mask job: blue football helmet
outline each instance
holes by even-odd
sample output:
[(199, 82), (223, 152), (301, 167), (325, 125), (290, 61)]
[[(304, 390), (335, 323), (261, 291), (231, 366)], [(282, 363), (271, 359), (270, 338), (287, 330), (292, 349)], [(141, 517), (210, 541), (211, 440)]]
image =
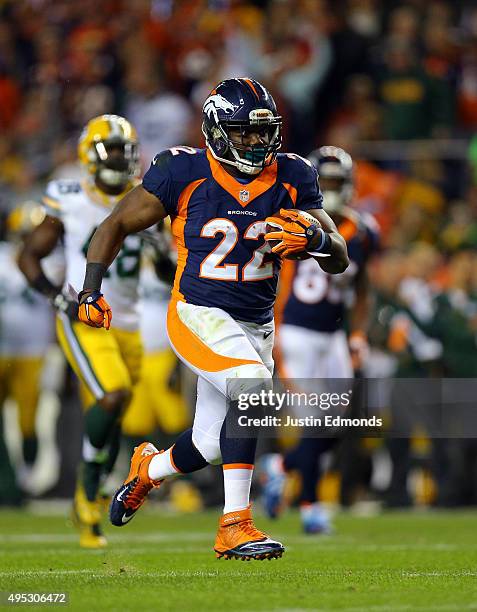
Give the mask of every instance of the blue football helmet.
[[(281, 133), (282, 119), (278, 114), (275, 103), (270, 93), (258, 81), (248, 78), (235, 78), (222, 81), (210, 93), (204, 104), (202, 130), (208, 148), (215, 159), (222, 163), (235, 166), (242, 174), (257, 174), (274, 162), (282, 141)], [(252, 145), (244, 145), (244, 136), (254, 131), (260, 135), (260, 142)], [(231, 131), (240, 132), (240, 136), (233, 139), (229, 136)]]
[(310, 153), (308, 158), (318, 171), (321, 189), (323, 194), (323, 205), (326, 212), (339, 214), (345, 207), (349, 206), (353, 196), (354, 183), (353, 176), (353, 162), (351, 156), (341, 148), (333, 146), (324, 146)]

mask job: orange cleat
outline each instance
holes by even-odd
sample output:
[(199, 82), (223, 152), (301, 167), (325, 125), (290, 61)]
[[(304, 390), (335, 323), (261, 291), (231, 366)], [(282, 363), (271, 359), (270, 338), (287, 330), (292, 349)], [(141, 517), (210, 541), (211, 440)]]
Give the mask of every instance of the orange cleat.
[(219, 527), (214, 548), (217, 558), (250, 560), (253, 559), (260, 560), (277, 558), (281, 557), (285, 549), (281, 543), (271, 539), (264, 533), (258, 530), (254, 525), (252, 520), (251, 509), (249, 507), (245, 509), (228, 513), (222, 516), (219, 523)]
[(117, 490), (112, 499), (110, 507), (110, 520), (113, 525), (119, 527), (124, 525), (130, 521), (138, 510), (143, 504), (148, 494), (152, 489), (160, 486), (163, 480), (154, 481), (149, 478), (148, 469), (151, 459), (155, 456), (163, 452), (158, 450), (152, 443), (144, 442), (135, 448), (131, 461), (131, 467), (128, 476), (121, 487)]

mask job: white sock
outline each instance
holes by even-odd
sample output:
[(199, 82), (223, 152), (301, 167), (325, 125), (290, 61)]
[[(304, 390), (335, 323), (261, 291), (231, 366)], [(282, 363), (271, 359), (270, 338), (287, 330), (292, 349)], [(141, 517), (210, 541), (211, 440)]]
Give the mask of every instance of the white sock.
[(225, 465), (223, 469), (224, 481), (224, 491), (225, 497), (223, 514), (244, 509), (249, 506), (249, 501), (251, 484), (253, 472), (253, 465), (246, 469), (242, 468), (231, 468)]
[(93, 462), (105, 455), (105, 449), (99, 449), (93, 446), (90, 441), (86, 434), (83, 438), (82, 451), (82, 457), (84, 461), (89, 462)]
[(148, 472), (149, 477), (153, 480), (159, 480), (172, 475), (182, 474), (175, 466), (172, 457), (172, 446), (164, 452), (153, 457), (149, 463)]

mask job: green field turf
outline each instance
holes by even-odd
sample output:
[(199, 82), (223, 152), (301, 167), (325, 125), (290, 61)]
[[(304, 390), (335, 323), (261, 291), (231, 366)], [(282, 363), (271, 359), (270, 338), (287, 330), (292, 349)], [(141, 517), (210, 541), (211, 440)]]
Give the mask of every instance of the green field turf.
[(81, 611), (224, 610), (228, 612), (258, 610), (346, 610), (355, 612), (380, 611), (450, 611), (477, 610), (477, 513), (394, 513), (371, 518), (360, 518), (343, 515), (336, 519), (337, 535), (310, 537), (300, 534), (297, 514), (289, 514), (275, 524), (260, 517), (256, 522), (285, 544), (287, 549), (283, 559), (267, 561), (216, 560), (212, 550), (218, 513), (209, 512), (196, 515), (174, 516), (150, 505), (124, 529), (108, 529), (110, 548), (106, 551), (85, 551), (78, 548), (75, 535), (61, 515), (40, 515), (18, 511), (0, 511), (0, 590), (27, 592), (69, 591), (70, 605), (55, 607)]

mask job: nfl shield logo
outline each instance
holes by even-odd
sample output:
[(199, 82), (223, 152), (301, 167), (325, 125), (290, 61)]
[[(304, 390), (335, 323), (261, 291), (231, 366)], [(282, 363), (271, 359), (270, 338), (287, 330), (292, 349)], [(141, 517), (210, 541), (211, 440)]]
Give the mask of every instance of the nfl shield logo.
[(248, 190), (241, 190), (239, 193), (239, 197), (242, 202), (246, 202), (249, 200), (250, 194)]

